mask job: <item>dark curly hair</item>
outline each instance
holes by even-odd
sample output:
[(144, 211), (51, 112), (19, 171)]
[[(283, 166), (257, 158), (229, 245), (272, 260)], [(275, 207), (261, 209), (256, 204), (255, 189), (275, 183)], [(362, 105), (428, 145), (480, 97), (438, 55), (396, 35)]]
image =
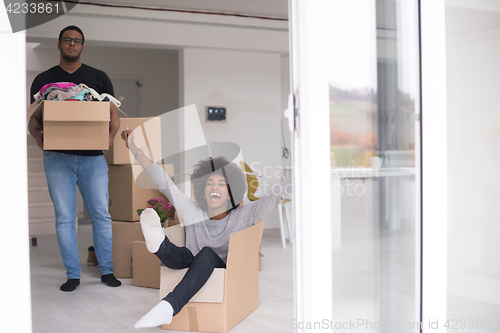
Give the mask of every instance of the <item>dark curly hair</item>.
[(207, 158), (199, 162), (194, 167), (194, 171), (191, 177), (193, 188), (194, 199), (198, 206), (206, 212), (208, 209), (207, 203), (204, 198), (204, 194), (206, 183), (210, 175), (215, 174), (223, 175), (226, 179), (227, 184), (230, 197), (232, 197), (234, 203), (234, 207), (230, 200), (228, 203), (228, 211), (237, 208), (241, 202), (242, 202), (247, 189), (247, 180), (241, 168), (234, 163), (228, 161), (223, 157)]

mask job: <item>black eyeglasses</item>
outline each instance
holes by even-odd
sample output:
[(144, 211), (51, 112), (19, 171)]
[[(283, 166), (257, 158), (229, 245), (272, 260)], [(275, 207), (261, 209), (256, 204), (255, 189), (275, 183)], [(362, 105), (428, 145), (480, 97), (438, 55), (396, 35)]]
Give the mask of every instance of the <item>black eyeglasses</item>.
[(66, 38), (62, 38), (62, 42), (66, 44), (71, 44), (71, 42), (74, 42), (75, 45), (82, 45), (82, 39), (76, 38), (64, 37)]

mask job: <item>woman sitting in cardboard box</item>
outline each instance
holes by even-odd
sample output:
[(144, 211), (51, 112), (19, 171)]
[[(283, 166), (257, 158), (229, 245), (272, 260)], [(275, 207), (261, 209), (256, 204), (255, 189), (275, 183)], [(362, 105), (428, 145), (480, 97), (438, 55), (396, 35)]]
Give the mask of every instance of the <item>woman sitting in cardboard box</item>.
[(240, 206), (246, 191), (246, 177), (238, 166), (221, 157), (202, 160), (196, 165), (192, 178), (195, 202), (181, 192), (162, 168), (147, 157), (135, 144), (133, 132), (127, 129), (121, 133), (127, 147), (149, 176), (184, 218), (186, 237), (186, 247), (178, 247), (170, 242), (163, 232), (158, 215), (151, 207), (143, 211), (140, 220), (142, 229), (148, 250), (159, 258), (166, 267), (173, 269), (189, 268), (182, 280), (166, 297), (135, 324), (135, 328), (152, 327), (170, 323), (172, 319), (206, 283), (215, 268), (225, 268), (227, 259), (230, 235), (253, 225), (263, 216), (285, 199), (285, 193), (291, 195), (291, 179), (284, 181), (278, 188), (274, 187), (272, 193), (265, 195), (259, 200)]

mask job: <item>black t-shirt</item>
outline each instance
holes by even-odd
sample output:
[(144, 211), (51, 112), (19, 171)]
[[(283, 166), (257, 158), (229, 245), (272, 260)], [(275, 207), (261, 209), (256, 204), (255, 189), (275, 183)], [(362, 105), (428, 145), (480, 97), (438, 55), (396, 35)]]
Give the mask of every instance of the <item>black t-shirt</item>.
[[(100, 94), (107, 93), (114, 96), (114, 91), (111, 81), (105, 72), (94, 68), (84, 64), (82, 64), (79, 69), (72, 73), (68, 73), (58, 65), (51, 68), (46, 71), (39, 74), (33, 81), (30, 91), (31, 104), (35, 101), (33, 96), (45, 85), (50, 83), (65, 82), (71, 82), (77, 85), (83, 83), (95, 90)], [(59, 152), (78, 155), (93, 156), (101, 155), (104, 153), (100, 150), (56, 150)]]

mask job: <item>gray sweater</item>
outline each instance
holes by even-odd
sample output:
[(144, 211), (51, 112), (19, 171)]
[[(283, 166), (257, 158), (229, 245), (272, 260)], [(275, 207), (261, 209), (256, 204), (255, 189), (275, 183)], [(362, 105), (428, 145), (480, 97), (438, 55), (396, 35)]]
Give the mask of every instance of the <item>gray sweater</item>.
[(264, 215), (284, 200), (290, 192), (291, 186), (291, 179), (287, 179), (278, 186), (270, 193), (263, 196), (258, 200), (231, 210), (228, 216), (221, 220), (213, 220), (209, 219), (207, 212), (199, 208), (197, 204), (179, 190), (164, 170), (158, 164), (154, 163), (145, 170), (147, 173), (160, 190), (168, 199), (179, 213), (183, 216), (186, 236), (186, 247), (195, 255), (204, 247), (208, 247), (214, 250), (226, 264), (227, 258), (230, 234), (234, 233), (247, 228), (253, 225)]

